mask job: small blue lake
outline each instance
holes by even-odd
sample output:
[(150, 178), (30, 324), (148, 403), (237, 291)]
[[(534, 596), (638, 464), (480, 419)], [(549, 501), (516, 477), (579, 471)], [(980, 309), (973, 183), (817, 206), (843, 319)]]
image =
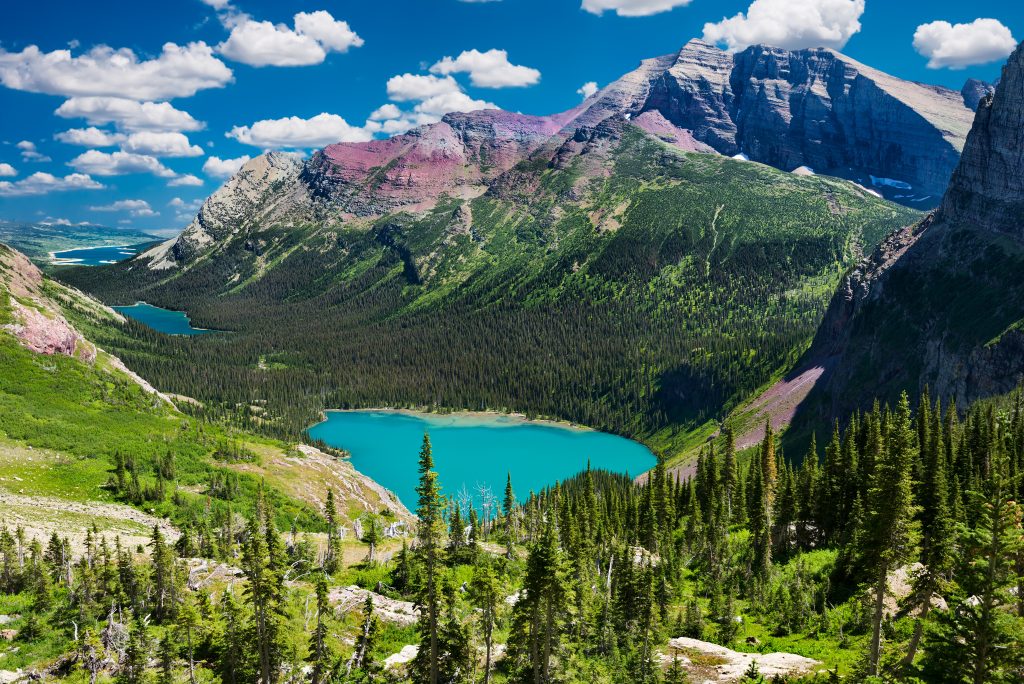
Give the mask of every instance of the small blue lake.
[(216, 331), (205, 329), (193, 328), (188, 317), (184, 312), (165, 309), (142, 302), (138, 302), (131, 306), (117, 306), (111, 307), (125, 316), (138, 321), (160, 332), (172, 335), (199, 335)]
[(134, 256), (151, 243), (133, 245), (111, 246), (71, 249), (52, 253), (52, 262), (56, 265), (97, 266), (116, 263)]
[(600, 432), (526, 421), (510, 416), (440, 415), (380, 410), (362, 411), (328, 411), (326, 420), (310, 428), (309, 435), (336, 448), (348, 450), (355, 468), (395, 493), (410, 510), (415, 508), (419, 448), (425, 431), (430, 434), (436, 471), (445, 494), (455, 496), (464, 488), (473, 496), (474, 506), (479, 507), (478, 486), (487, 486), (499, 502), (503, 494), (507, 473), (511, 472), (513, 487), (519, 500), (525, 500), (531, 490), (536, 491), (584, 471), (589, 460), (592, 468), (637, 475), (653, 467), (657, 460), (645, 446), (622, 437)]

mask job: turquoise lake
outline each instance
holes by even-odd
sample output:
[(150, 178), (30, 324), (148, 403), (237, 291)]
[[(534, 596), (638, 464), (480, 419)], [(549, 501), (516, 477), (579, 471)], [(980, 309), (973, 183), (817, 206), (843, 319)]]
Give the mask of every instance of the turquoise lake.
[(140, 322), (160, 332), (172, 335), (197, 335), (214, 332), (210, 330), (195, 328), (191, 326), (188, 316), (184, 312), (169, 310), (154, 306), (144, 302), (139, 302), (131, 306), (117, 306), (111, 307), (123, 315)]
[(592, 468), (637, 475), (654, 466), (657, 460), (645, 446), (622, 437), (605, 433), (531, 422), (508, 416), (441, 415), (369, 410), (365, 411), (328, 411), (326, 420), (309, 429), (309, 435), (336, 448), (348, 450), (355, 468), (395, 493), (409, 509), (415, 509), (418, 457), (424, 431), (430, 434), (436, 471), (445, 494), (455, 497), (464, 487), (473, 497), (475, 507), (479, 508), (478, 486), (487, 486), (498, 500), (502, 498), (507, 472), (511, 472), (513, 487), (519, 500), (525, 500), (531, 490), (536, 491), (583, 471), (589, 461)]
[(151, 243), (134, 245), (112, 246), (73, 249), (56, 252), (52, 254), (54, 264), (59, 265), (93, 266), (112, 264), (135, 256), (141, 249)]

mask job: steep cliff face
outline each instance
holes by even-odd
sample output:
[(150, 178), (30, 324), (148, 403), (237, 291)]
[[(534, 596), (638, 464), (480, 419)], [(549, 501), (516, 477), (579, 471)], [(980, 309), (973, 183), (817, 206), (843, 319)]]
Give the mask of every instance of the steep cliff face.
[(985, 97), (980, 103), (970, 135), (970, 143), (966, 148), (941, 205), (940, 219), (952, 223), (961, 223), (1009, 234), (1019, 239), (1024, 237), (1024, 50), (1020, 46), (1004, 68), (999, 86), (993, 95)]
[(918, 391), (927, 385), (936, 395), (964, 402), (1012, 390), (1024, 376), (1024, 285), (1019, 277), (1024, 261), (1024, 45), (1011, 56), (995, 94), (982, 100), (963, 154), (939, 210), (923, 222), (890, 236), (871, 257), (849, 275), (832, 303), (815, 345), (815, 354), (839, 359), (826, 393), (829, 410), (839, 413), (868, 401), (874, 395), (892, 398), (901, 390)]
[(974, 111), (977, 110), (981, 100), (995, 92), (996, 84), (988, 83), (975, 78), (968, 78), (961, 90), (961, 94), (963, 98), (965, 106)]

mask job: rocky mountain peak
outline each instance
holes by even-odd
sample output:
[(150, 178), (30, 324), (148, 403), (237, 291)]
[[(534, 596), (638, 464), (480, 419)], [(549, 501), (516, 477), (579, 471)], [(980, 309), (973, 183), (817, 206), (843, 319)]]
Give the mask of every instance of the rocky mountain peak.
[(961, 90), (961, 94), (965, 105), (972, 110), (976, 111), (981, 101), (985, 96), (993, 94), (997, 85), (974, 78), (968, 78)]
[(1024, 42), (1011, 56), (1003, 69), (999, 84), (992, 95), (987, 95), (980, 100), (976, 117), (961, 158), (942, 204), (940, 217), (947, 222), (970, 225), (1008, 234), (1024, 239)]

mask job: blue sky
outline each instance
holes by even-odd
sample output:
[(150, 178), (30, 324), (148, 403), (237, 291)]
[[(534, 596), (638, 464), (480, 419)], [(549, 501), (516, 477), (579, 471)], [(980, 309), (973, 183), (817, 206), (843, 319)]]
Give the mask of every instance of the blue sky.
[(578, 104), (583, 83), (605, 84), (635, 67), (640, 59), (673, 52), (691, 38), (705, 35), (736, 49), (753, 40), (796, 48), (828, 44), (863, 62), (901, 77), (959, 88), (968, 76), (992, 81), (1014, 41), (1024, 39), (1024, 14), (1017, 0), (929, 0), (497, 0), (492, 2), (449, 0), (277, 0), (197, 0), (76, 2), (6, 3), (0, 39), (0, 218), (98, 223), (167, 231), (183, 227), (203, 197), (211, 193), (243, 156), (255, 156), (267, 147), (309, 150), (336, 138), (366, 139), (434, 119), (442, 110), (490, 105), (535, 114), (557, 112)]

